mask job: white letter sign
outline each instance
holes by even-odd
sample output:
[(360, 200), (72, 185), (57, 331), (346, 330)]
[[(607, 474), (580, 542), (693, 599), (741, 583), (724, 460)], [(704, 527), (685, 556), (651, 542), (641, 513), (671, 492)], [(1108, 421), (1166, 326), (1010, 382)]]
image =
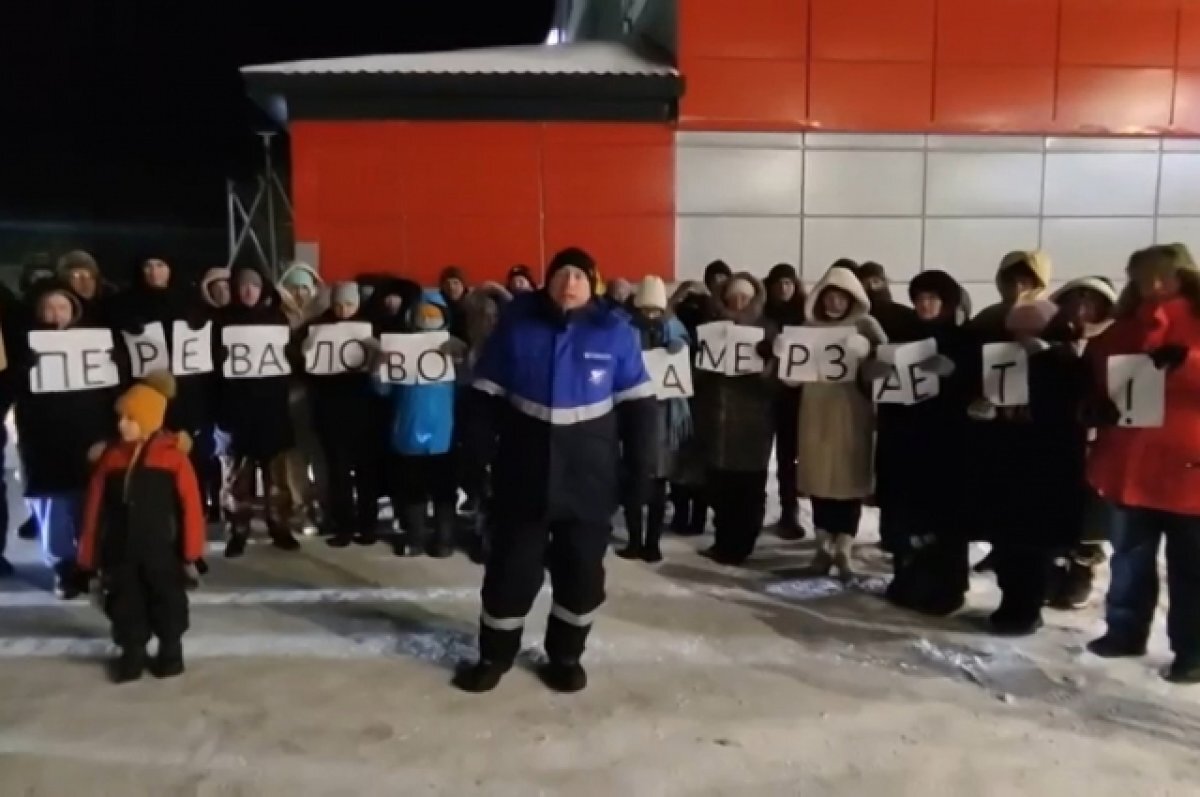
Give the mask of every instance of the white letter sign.
[(656, 399), (661, 400), (692, 397), (694, 393), (689, 349), (685, 348), (674, 354), (663, 348), (643, 351), (643, 361), (655, 389)]
[(873, 391), (876, 403), (883, 404), (913, 405), (937, 396), (940, 391), (940, 379), (934, 374), (923, 371), (918, 367), (920, 363), (937, 355), (936, 339), (930, 339), (904, 344), (892, 344), (881, 346), (878, 354), (880, 361), (891, 365), (886, 377), (874, 380)]
[(780, 377), (783, 382), (794, 385), (807, 382), (824, 382), (839, 383), (850, 382), (856, 379), (859, 366), (858, 358), (846, 348), (846, 341), (858, 331), (853, 326), (829, 327), (805, 327), (791, 326), (784, 328), (775, 345), (776, 353), (780, 363)]
[(162, 322), (153, 322), (145, 326), (142, 334), (138, 335), (122, 332), (125, 344), (129, 354), (131, 374), (133, 378), (140, 379), (150, 372), (166, 370), (170, 367), (170, 356)]
[(1107, 363), (1107, 383), (1109, 396), (1122, 414), (1117, 424), (1122, 427), (1137, 428), (1162, 427), (1165, 416), (1165, 371), (1156, 368), (1148, 355), (1136, 354), (1111, 356)]
[(440, 346), (449, 340), (449, 333), (444, 330), (421, 333), (403, 334), (384, 334), (381, 338), (382, 361), (379, 367), (378, 376), (381, 381), (394, 384), (413, 385), (450, 382), (455, 380), (455, 367), (452, 359), (440, 351)]
[(198, 330), (192, 330), (185, 321), (175, 320), (173, 327), (173, 332), (171, 352), (171, 368), (173, 375), (182, 376), (210, 373), (214, 370), (212, 352), (212, 323), (208, 322)]
[(281, 325), (246, 325), (225, 327), (222, 331), (222, 342), (226, 349), (226, 355), (222, 373), (225, 378), (266, 378), (291, 375), (291, 367), (286, 354), (291, 332), (289, 327)]
[(70, 392), (113, 387), (119, 385), (119, 372), (112, 357), (113, 339), (111, 331), (106, 329), (73, 329), (69, 330), (36, 330), (29, 333), (29, 346), (37, 356), (37, 364), (30, 372), (30, 388), (32, 393)]
[(365, 372), (369, 366), (369, 348), (364, 342), (373, 337), (372, 324), (364, 322), (340, 322), (331, 324), (321, 324), (310, 327), (306, 344), (305, 367), (308, 373), (316, 375), (331, 375)]
[(995, 406), (1000, 407), (1023, 406), (1029, 404), (1028, 363), (1028, 355), (1024, 348), (1016, 343), (1004, 342), (984, 345), (982, 354), (983, 368), (983, 393), (985, 398)]
[(765, 338), (765, 330), (759, 327), (737, 325), (730, 321), (720, 321), (698, 326), (697, 331), (699, 346), (696, 353), (695, 364), (697, 369), (729, 376), (738, 376), (761, 373), (766, 365), (757, 352), (757, 344)]
[(734, 325), (729, 321), (720, 321), (697, 326), (697, 336), (699, 345), (696, 354), (695, 365), (697, 369), (708, 372), (723, 374), (727, 372), (727, 346), (730, 328)]

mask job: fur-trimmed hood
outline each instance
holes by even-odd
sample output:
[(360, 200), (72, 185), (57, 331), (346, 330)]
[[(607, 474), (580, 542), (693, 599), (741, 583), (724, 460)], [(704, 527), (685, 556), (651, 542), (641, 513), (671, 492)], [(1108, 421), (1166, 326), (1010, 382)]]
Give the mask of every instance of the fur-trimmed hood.
[[(767, 298), (766, 288), (762, 281), (748, 272), (737, 272), (721, 286), (720, 296), (714, 297), (714, 313), (719, 320), (730, 320), (737, 324), (750, 326), (761, 325), (765, 320), (764, 312)], [(754, 296), (744, 309), (736, 312), (728, 309), (724, 301), (724, 297), (734, 283), (739, 280), (743, 280), (751, 284), (754, 288)]]
[[(805, 312), (808, 324), (812, 326), (845, 326), (855, 324), (870, 314), (871, 308), (870, 299), (861, 282), (854, 272), (847, 268), (835, 265), (829, 269), (813, 288), (806, 301)], [(836, 321), (822, 321), (822, 314), (818, 312), (822, 295), (828, 288), (837, 288), (851, 296), (851, 306), (845, 317)]]
[(219, 267), (207, 269), (199, 284), (199, 290), (203, 302), (210, 307), (220, 309), (213, 299), (212, 290), (214, 284), (223, 281), (229, 283), (229, 289), (232, 293), (232, 273), (229, 268)]
[(72, 316), (67, 328), (74, 328), (83, 321), (84, 308), (81, 300), (70, 287), (57, 279), (43, 280), (34, 284), (25, 299), (32, 322), (32, 329), (45, 329), (38, 318), (38, 312), (41, 302), (50, 295), (59, 294), (67, 298), (72, 308)]
[(1029, 300), (1041, 298), (1049, 288), (1053, 272), (1051, 260), (1047, 254), (1039, 250), (1017, 250), (1009, 253), (1003, 257), (997, 270), (995, 281), (998, 291), (1007, 271), (1023, 264), (1027, 265), (1037, 280), (1041, 283), (1040, 287), (1019, 298)]
[(494, 303), (501, 309), (513, 299), (513, 295), (503, 286), (498, 283), (489, 281), (480, 284), (467, 294), (462, 303), (465, 328), (468, 339), (467, 343), (473, 346), (482, 344), (484, 336), (484, 318), (488, 303)]

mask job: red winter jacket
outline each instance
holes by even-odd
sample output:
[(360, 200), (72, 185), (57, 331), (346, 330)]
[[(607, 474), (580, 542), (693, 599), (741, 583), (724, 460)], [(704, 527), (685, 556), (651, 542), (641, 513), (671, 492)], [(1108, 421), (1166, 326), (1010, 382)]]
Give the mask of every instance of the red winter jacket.
[(1101, 428), (1090, 455), (1088, 467), (1089, 482), (1108, 500), (1120, 505), (1166, 511), (1177, 514), (1200, 516), (1200, 320), (1184, 297), (1178, 297), (1161, 304), (1143, 303), (1134, 316), (1118, 320), (1088, 347), (1088, 355), (1092, 357), (1100, 384), (1106, 390), (1106, 360), (1111, 355), (1147, 353), (1165, 344), (1180, 344), (1190, 349), (1184, 364), (1166, 374), (1165, 421), (1161, 428)]
[(187, 454), (191, 441), (185, 436), (160, 431), (140, 446), (130, 443), (110, 443), (97, 460), (87, 491), (77, 561), (83, 571), (91, 571), (139, 562), (150, 564), (191, 563), (203, 557), (205, 546), (205, 524), (196, 476)]

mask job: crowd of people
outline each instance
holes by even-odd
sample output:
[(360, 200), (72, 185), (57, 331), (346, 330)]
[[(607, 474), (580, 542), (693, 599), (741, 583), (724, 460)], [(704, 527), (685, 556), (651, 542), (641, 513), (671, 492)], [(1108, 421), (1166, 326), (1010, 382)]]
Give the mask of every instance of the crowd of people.
[[(660, 277), (603, 283), (586, 251), (565, 249), (546, 266), (544, 287), (526, 265), (513, 267), (505, 284), (472, 285), (463, 269), (447, 268), (433, 289), (396, 276), (374, 275), (326, 286), (308, 266), (295, 264), (274, 281), (254, 266), (212, 269), (193, 287), (157, 257), (138, 262), (117, 291), (85, 251), (31, 261), (21, 277), (21, 297), (2, 296), (4, 411), (14, 404), (24, 486), (33, 517), (21, 533), (39, 536), (61, 598), (79, 596), (97, 571), (126, 573), (108, 584), (115, 640), (125, 653), (118, 680), (140, 676), (146, 640), (160, 637), (158, 672), (181, 673), (187, 584), (203, 566), (203, 518), (223, 524), (226, 557), (243, 556), (259, 509), (272, 545), (293, 552), (304, 534), (322, 534), (333, 548), (389, 541), (397, 555), (450, 556), (462, 516), (480, 517), (472, 550), (485, 562), (479, 660), (465, 664), (455, 682), (466, 691), (489, 691), (514, 663), (523, 624), (548, 568), (554, 587), (544, 678), (553, 689), (575, 692), (587, 683), (580, 661), (593, 617), (604, 598), (603, 558), (618, 510), (629, 533), (617, 555), (650, 563), (662, 561), (662, 534), (714, 535), (703, 555), (724, 566), (740, 566), (752, 555), (767, 516), (767, 481), (774, 456), (780, 506), (775, 532), (786, 541), (803, 539), (799, 501), (810, 500), (816, 547), (810, 574), (854, 577), (853, 546), (865, 505), (879, 507), (881, 543), (895, 570), (886, 597), (905, 609), (944, 617), (963, 607), (971, 576), (969, 543), (986, 540), (992, 551), (975, 569), (994, 571), (1003, 598), (989, 621), (997, 635), (1026, 635), (1041, 627), (1044, 607), (1082, 608), (1110, 541), (1113, 552), (1106, 634), (1088, 647), (1102, 657), (1143, 655), (1158, 594), (1157, 551), (1166, 538), (1173, 682), (1200, 683), (1200, 270), (1183, 245), (1159, 245), (1132, 254), (1125, 287), (1098, 276), (1072, 280), (1051, 292), (1051, 260), (1042, 252), (1012, 252), (999, 262), (996, 303), (974, 314), (964, 288), (945, 271), (923, 271), (907, 285), (908, 304), (897, 302), (881, 265), (839, 260), (807, 291), (794, 266), (780, 263), (761, 279), (717, 261), (672, 292)], [(213, 370), (136, 380), (119, 344), (112, 349), (121, 385), (58, 393), (31, 389), (39, 355), (29, 338), (35, 330), (108, 329), (117, 341), (159, 322), (169, 337), (176, 321), (193, 330), (213, 326)], [(695, 368), (690, 395), (659, 396), (642, 359), (644, 351), (695, 352), (707, 324), (760, 328), (762, 371), (737, 376)], [(781, 379), (778, 338), (794, 327), (845, 328), (847, 349), (860, 362), (857, 379), (795, 383)], [(455, 380), (399, 385), (377, 377), (381, 335), (445, 331), (440, 350), (458, 366)], [(221, 328), (287, 327), (290, 374), (233, 379), (222, 376)], [(1129, 426), (1109, 386), (1109, 358), (1142, 353), (1164, 376), (1162, 424)], [(936, 349), (914, 367), (940, 386), (932, 398), (907, 404), (876, 403), (872, 386), (889, 372), (889, 348), (931, 339)], [(369, 324), (363, 368), (326, 375), (305, 372), (314, 327), (345, 322)], [(1028, 355), (1028, 402), (1002, 407), (985, 398), (984, 346), (1014, 342)], [(152, 518), (177, 516), (165, 536), (174, 545), (127, 567), (131, 549), (164, 538)], [(390, 499), (398, 532), (380, 534), (380, 498)], [(157, 513), (134, 520), (137, 483)], [(171, 476), (134, 482), (133, 471)], [(122, 528), (116, 545), (103, 529)]]

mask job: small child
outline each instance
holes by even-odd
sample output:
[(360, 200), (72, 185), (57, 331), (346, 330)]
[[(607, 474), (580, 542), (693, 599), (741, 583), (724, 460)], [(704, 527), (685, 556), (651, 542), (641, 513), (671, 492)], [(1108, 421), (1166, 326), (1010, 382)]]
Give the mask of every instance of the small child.
[(161, 430), (169, 400), (174, 394), (174, 379), (168, 372), (155, 372), (130, 388), (117, 400), (119, 442), (106, 443), (98, 453), (85, 498), (83, 530), (78, 553), (78, 567), (85, 573), (99, 572), (106, 613), (112, 625), (112, 638), (121, 651), (111, 670), (114, 681), (121, 684), (139, 679), (146, 668), (146, 645), (152, 635), (158, 638), (158, 654), (151, 671), (159, 679), (180, 675), (184, 670), (182, 636), (188, 627), (187, 584), (196, 579), (195, 568), (205, 549), (205, 526), (197, 479), (188, 455), (190, 438)]

